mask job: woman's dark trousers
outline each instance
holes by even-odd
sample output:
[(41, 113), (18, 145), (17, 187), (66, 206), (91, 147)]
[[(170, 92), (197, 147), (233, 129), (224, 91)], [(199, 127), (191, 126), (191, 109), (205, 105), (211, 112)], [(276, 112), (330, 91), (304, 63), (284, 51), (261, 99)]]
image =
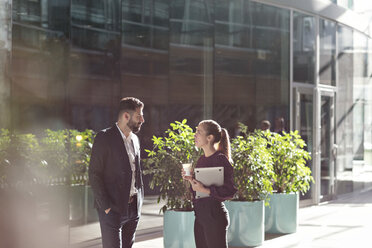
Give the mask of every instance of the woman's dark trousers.
[(223, 203), (209, 198), (204, 198), (206, 199), (201, 199), (195, 202), (194, 208), (195, 216), (194, 231), (196, 246), (198, 248), (227, 248), (227, 231), (229, 223), (229, 217), (228, 212), (225, 207)]

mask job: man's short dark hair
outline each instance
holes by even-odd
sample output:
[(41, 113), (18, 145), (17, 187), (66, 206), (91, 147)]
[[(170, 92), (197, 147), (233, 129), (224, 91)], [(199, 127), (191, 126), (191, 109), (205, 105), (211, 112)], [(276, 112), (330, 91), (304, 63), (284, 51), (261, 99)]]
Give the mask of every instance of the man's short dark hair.
[(138, 99), (133, 97), (124, 97), (126, 98), (122, 98), (119, 104), (118, 115), (120, 115), (125, 112), (129, 112), (136, 111), (137, 108), (143, 108), (144, 104)]

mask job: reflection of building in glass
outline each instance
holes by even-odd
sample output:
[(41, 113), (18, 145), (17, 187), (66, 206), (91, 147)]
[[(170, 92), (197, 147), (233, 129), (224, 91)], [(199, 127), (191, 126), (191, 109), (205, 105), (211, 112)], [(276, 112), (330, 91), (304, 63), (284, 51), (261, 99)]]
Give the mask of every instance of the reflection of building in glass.
[[(222, 0), (124, 0), (120, 1), (104, 0), (44, 0), (36, 1), (16, 0), (12, 1), (0, 0), (0, 19), (0, 55), (1, 113), (8, 113), (0, 118), (1, 127), (10, 127), (16, 130), (37, 132), (46, 128), (58, 129), (64, 127), (101, 129), (111, 124), (116, 118), (115, 106), (122, 96), (134, 96), (144, 100), (146, 121), (140, 136), (144, 148), (150, 145), (152, 135), (159, 135), (172, 121), (186, 118), (193, 127), (203, 118), (214, 118), (233, 134), (237, 122), (244, 122), (251, 130), (258, 128), (261, 120), (267, 120), (274, 124), (278, 116), (283, 118), (286, 131), (298, 129), (306, 141), (314, 159), (308, 164), (313, 170), (317, 182), (304, 199), (316, 203), (342, 193), (351, 192), (360, 186), (354, 181), (349, 179), (355, 164), (372, 163), (371, 105), (371, 65), (369, 61), (371, 40), (361, 22), (356, 23), (357, 13), (344, 9), (346, 3), (333, 4), (329, 1), (285, 0), (280, 4), (273, 0), (267, 0), (265, 4), (247, 0), (226, 1)], [(340, 11), (351, 18), (339, 18)], [(353, 3), (349, 8), (359, 5)]]
[(294, 59), (293, 66), (294, 66), (293, 73), (293, 81), (296, 82), (309, 83), (314, 84), (314, 79), (315, 75), (314, 71), (316, 50), (316, 20), (314, 16), (310, 16), (305, 14), (297, 13), (293, 13), (293, 61)]
[(275, 116), (284, 116), (287, 121), (289, 101), (288, 95), (289, 77), (288, 73), (289, 31), (289, 11), (259, 4), (253, 2), (241, 1), (234, 2), (218, 1), (216, 8), (216, 22), (215, 33), (216, 40), (215, 51), (215, 115), (219, 118), (227, 117), (224, 124), (232, 128), (236, 118), (247, 124), (250, 129), (258, 128), (261, 119), (269, 119), (273, 122)]

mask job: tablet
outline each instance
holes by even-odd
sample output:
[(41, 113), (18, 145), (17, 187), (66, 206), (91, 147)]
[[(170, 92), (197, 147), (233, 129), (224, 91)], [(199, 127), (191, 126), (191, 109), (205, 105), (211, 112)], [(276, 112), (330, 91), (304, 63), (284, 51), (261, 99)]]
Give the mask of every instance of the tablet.
[[(222, 186), (224, 183), (224, 167), (207, 167), (203, 168), (196, 168), (194, 169), (195, 175), (195, 179), (204, 184), (202, 185), (209, 186), (213, 186), (211, 185), (218, 186)], [(196, 199), (207, 197), (209, 196), (208, 194), (200, 192), (196, 192)]]

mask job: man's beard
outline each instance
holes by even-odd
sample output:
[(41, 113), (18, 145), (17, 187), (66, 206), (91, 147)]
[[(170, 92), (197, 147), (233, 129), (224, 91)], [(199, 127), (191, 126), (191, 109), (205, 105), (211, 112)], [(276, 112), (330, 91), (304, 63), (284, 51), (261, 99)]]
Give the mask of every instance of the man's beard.
[(140, 122), (136, 122), (132, 120), (132, 117), (127, 124), (127, 125), (132, 131), (132, 132), (136, 133), (140, 130), (141, 126), (141, 123)]

